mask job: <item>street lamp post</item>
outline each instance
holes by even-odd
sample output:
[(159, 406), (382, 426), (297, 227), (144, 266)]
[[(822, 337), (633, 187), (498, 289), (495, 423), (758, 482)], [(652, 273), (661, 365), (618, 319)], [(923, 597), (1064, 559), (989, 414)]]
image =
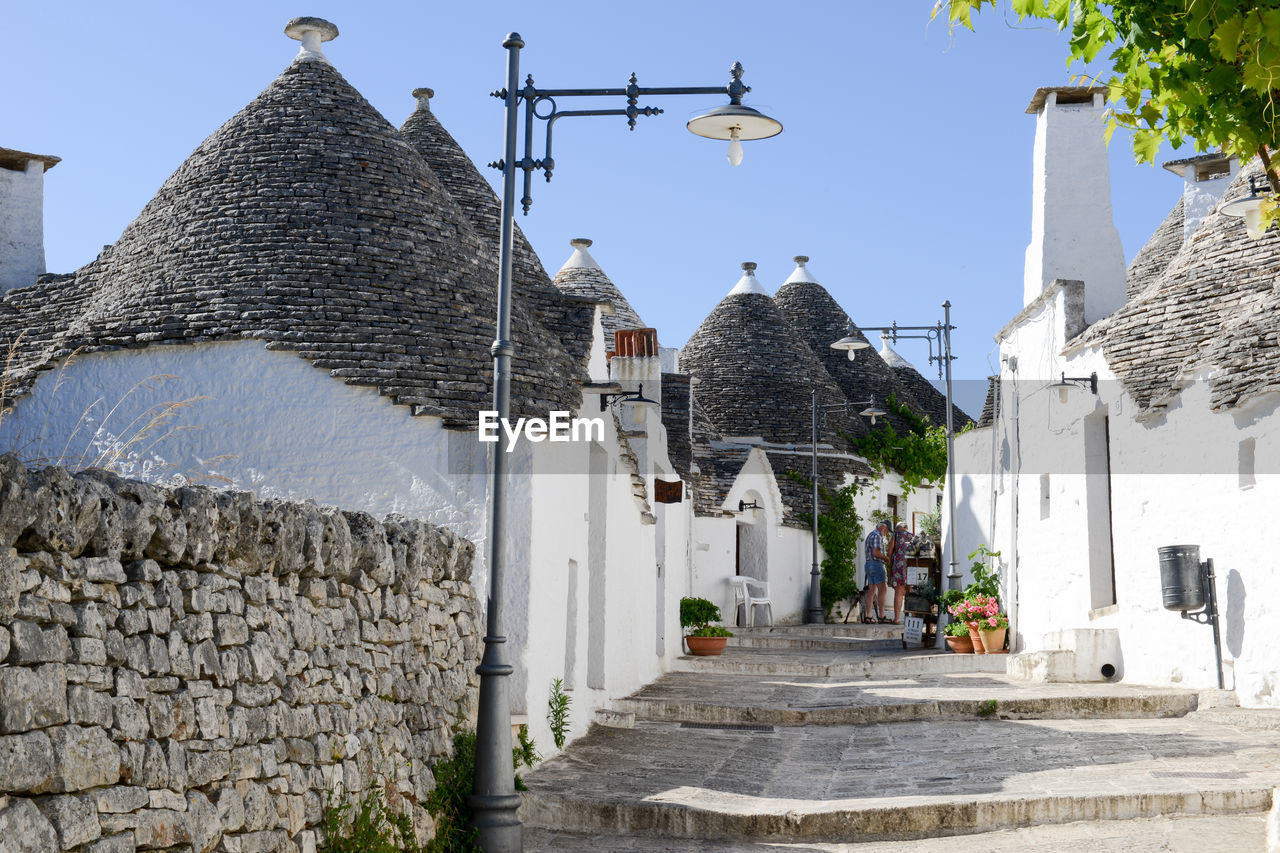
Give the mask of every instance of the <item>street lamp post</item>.
[[(955, 483), (954, 434), (951, 362), (955, 359), (951, 347), (951, 333), (954, 329), (950, 322), (951, 304), (948, 300), (941, 304), (944, 311), (944, 321), (931, 326), (899, 326), (896, 322), (887, 327), (859, 327), (852, 324), (847, 335), (830, 346), (835, 349), (846, 350), (851, 361), (858, 349), (870, 348), (870, 344), (860, 333), (870, 331), (880, 331), (888, 334), (895, 344), (900, 339), (923, 339), (929, 342), (929, 362), (939, 364), (939, 379), (945, 378), (948, 516), (948, 537), (949, 569), (947, 576), (947, 589), (959, 590), (961, 575), (956, 557), (955, 540)], [(938, 642), (942, 643), (942, 631), (938, 630)], [(939, 614), (940, 619), (946, 614)]]
[[(639, 116), (661, 115), (662, 110), (637, 104), (640, 96), (728, 94), (731, 103), (690, 119), (686, 127), (696, 135), (730, 141), (729, 161), (736, 166), (741, 160), (741, 141), (766, 138), (781, 132), (781, 123), (741, 103), (742, 96), (751, 89), (742, 83), (742, 65), (733, 64), (730, 83), (724, 87), (639, 88), (634, 73), (625, 89), (537, 89), (530, 75), (524, 87), (519, 87), (519, 52), (525, 45), (518, 33), (510, 33), (502, 43), (507, 52), (506, 87), (492, 94), (506, 104), (504, 159), (490, 164), (503, 172), (496, 338), (490, 349), (494, 360), (493, 402), (499, 420), (506, 421), (510, 408), (510, 365), (515, 346), (510, 339), (516, 169), (524, 171), (524, 194), (520, 201), (526, 215), (531, 204), (532, 173), (541, 169), (549, 182), (555, 165), (551, 153), (552, 131), (556, 119), (573, 116), (625, 116), (632, 130)], [(522, 833), (517, 811), (521, 800), (514, 787), (508, 677), (514, 669), (507, 659), (503, 624), (506, 446), (494, 450), (490, 470), (489, 583), (484, 650), (477, 672), (480, 676), (475, 775), (470, 805), (481, 848), (488, 853), (514, 853), (522, 849)], [(626, 96), (627, 107), (608, 110), (558, 110), (555, 97)], [(533, 122), (535, 118), (546, 122), (545, 155), (534, 160)], [(524, 155), (516, 159), (522, 101), (525, 120)]]
[(846, 410), (851, 407), (864, 406), (869, 407), (860, 414), (871, 416), (873, 424), (875, 418), (885, 413), (875, 407), (874, 397), (860, 403), (848, 402), (823, 406), (818, 405), (818, 388), (813, 388), (812, 393), (812, 432), (811, 455), (812, 497), (811, 580), (806, 618), (806, 624), (824, 624), (826, 613), (821, 601), (821, 571), (818, 559), (819, 529), (819, 475), (817, 450), (819, 434), (819, 415), (828, 411)]

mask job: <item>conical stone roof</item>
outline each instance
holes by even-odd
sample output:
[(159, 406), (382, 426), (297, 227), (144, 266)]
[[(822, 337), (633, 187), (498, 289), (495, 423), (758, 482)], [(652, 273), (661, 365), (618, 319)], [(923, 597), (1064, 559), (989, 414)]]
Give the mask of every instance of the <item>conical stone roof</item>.
[[(271, 348), (293, 350), (347, 383), (374, 387), (418, 412), (440, 416), (451, 426), (474, 425), (477, 409), (488, 408), (492, 370), (489, 347), (494, 337), (496, 269), (462, 211), (400, 134), (326, 61), (302, 55), (247, 106), (202, 143), (163, 186), (116, 243), (72, 277), (59, 277), (7, 294), (0, 315), (0, 335), (12, 338), (16, 329), (27, 330), (14, 379), (29, 382), (32, 369), (79, 348), (91, 350), (199, 340), (260, 338)], [(579, 406), (578, 366), (533, 318), (529, 303), (518, 294), (513, 304), (513, 412), (532, 415)]]
[[(849, 400), (859, 403), (873, 397), (876, 404), (883, 406), (891, 394), (914, 411), (921, 411), (921, 407), (911, 392), (872, 348), (856, 351), (854, 360), (850, 360), (844, 351), (832, 349), (830, 344), (846, 336), (851, 323), (849, 316), (807, 269), (808, 256), (795, 256), (796, 269), (777, 292), (774, 300), (782, 314), (812, 351)], [(901, 428), (894, 418), (889, 418), (896, 428)]]
[[(1138, 407), (1138, 419), (1161, 414), (1195, 376), (1205, 376), (1211, 389), (1211, 406), (1216, 412), (1235, 407), (1264, 394), (1280, 391), (1280, 299), (1275, 286), (1280, 277), (1280, 240), (1274, 228), (1256, 240), (1249, 238), (1241, 220), (1216, 212), (1208, 214), (1161, 273), (1113, 314), (1090, 327), (1068, 344), (1070, 352), (1085, 346), (1101, 346), (1109, 367)], [(1250, 195), (1250, 179), (1264, 174), (1257, 158), (1243, 167), (1222, 196), (1224, 202)], [(1159, 230), (1152, 240), (1162, 239)]]
[[(693, 393), (714, 424), (725, 436), (759, 436), (771, 442), (807, 444), (811, 441), (811, 391), (817, 387), (822, 406), (846, 402), (844, 395), (754, 276), (755, 263), (744, 263), (745, 274), (736, 287), (715, 308), (692, 335), (681, 353), (681, 368), (694, 377)], [(833, 411), (819, 440), (846, 451), (849, 447), (839, 435), (864, 436), (867, 430), (857, 417)]]
[[(432, 172), (463, 211), (482, 241), (484, 250), (496, 269), (500, 242), (501, 201), (470, 158), (438, 119), (429, 106), (434, 90), (424, 87), (412, 90), (418, 106), (400, 128), (401, 134), (427, 163)], [(584, 365), (589, 353), (594, 308), (577, 299), (566, 299), (554, 285), (529, 242), (517, 224), (513, 236), (513, 277), (515, 290), (528, 300), (537, 320), (546, 328), (556, 334), (565, 350)]]
[(606, 352), (614, 349), (616, 331), (644, 328), (645, 324), (621, 292), (612, 282), (588, 251), (593, 242), (585, 238), (575, 238), (569, 242), (575, 251), (557, 273), (553, 282), (562, 292), (588, 298), (594, 301), (611, 303), (614, 309), (614, 314), (604, 314), (601, 319)]

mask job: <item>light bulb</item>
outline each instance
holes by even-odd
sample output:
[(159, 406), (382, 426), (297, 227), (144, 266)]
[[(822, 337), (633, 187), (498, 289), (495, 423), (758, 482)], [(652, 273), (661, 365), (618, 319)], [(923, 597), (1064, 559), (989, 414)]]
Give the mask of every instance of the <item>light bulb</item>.
[(849, 361), (853, 361), (855, 358), (855, 354), (856, 350), (852, 349), (847, 349), (847, 357)]
[(1069, 399), (1069, 386), (1064, 383), (1058, 386), (1058, 391), (1059, 399), (1061, 404), (1066, 404)]
[(741, 164), (743, 157), (743, 150), (739, 138), (739, 128), (733, 127), (731, 130), (731, 140), (728, 151), (728, 160), (731, 166), (737, 167)]
[(1261, 219), (1262, 213), (1260, 204), (1256, 204), (1246, 208), (1244, 215), (1244, 222), (1248, 236), (1253, 239), (1260, 239), (1264, 234), (1266, 229), (1262, 226)]

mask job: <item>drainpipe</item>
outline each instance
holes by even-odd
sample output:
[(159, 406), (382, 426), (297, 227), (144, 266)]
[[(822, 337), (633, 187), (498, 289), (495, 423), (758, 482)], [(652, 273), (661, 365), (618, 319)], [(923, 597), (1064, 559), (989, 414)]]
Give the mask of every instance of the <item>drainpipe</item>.
[(1016, 375), (1018, 366), (1016, 357), (1010, 357), (1008, 363), (1009, 371), (1013, 376), (1011, 387), (1011, 409), (1008, 421), (1011, 434), (1010, 467), (1011, 480), (1010, 525), (1011, 530), (1006, 609), (1010, 624), (1010, 652), (1018, 652), (1018, 572), (1019, 568), (1018, 553), (1019, 528), (1018, 521), (1020, 471), (1020, 446), (1019, 425), (1020, 403)]

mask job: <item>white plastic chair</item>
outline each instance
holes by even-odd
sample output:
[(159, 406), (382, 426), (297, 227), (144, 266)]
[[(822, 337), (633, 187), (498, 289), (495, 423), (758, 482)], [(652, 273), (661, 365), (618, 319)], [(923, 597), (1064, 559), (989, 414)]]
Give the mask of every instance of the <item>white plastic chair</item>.
[[(773, 626), (772, 606), (767, 583), (744, 576), (736, 576), (729, 579), (733, 587), (735, 596), (735, 615), (738, 605), (745, 605), (747, 628), (753, 627), (753, 612), (755, 606), (762, 605), (768, 607), (769, 619), (769, 627)], [(753, 586), (760, 590), (760, 594), (753, 594), (751, 590)]]

